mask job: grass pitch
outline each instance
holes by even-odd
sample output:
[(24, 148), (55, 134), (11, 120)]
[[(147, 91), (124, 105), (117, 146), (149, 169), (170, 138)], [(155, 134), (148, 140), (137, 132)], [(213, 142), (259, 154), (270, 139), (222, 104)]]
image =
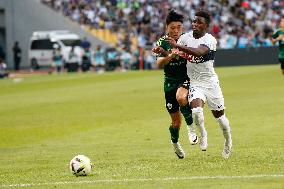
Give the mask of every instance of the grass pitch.
[[(233, 156), (225, 161), (221, 156), (223, 144), (223, 137), (219, 128), (206, 106), (205, 117), (205, 122), (208, 133), (208, 149), (205, 153), (200, 150), (198, 145), (190, 146), (188, 141), (184, 121), (180, 135), (180, 140), (186, 152), (186, 158), (182, 160), (177, 159), (171, 148), (168, 129), (170, 122), (170, 118), (164, 106), (163, 83), (163, 71), (153, 71), (97, 74), (70, 74), (28, 77), (21, 80), (0, 80), (0, 188), (26, 187), (37, 188), (153, 188), (225, 188), (268, 188), (284, 189), (284, 118), (283, 114), (284, 106), (284, 78), (280, 73), (278, 65), (271, 66), (254, 66), (219, 68), (215, 69), (219, 76), (225, 99), (226, 113), (231, 123), (233, 138)], [(93, 173), (86, 177), (74, 177), (69, 171), (69, 162), (76, 154), (83, 154), (89, 157), (95, 165)]]

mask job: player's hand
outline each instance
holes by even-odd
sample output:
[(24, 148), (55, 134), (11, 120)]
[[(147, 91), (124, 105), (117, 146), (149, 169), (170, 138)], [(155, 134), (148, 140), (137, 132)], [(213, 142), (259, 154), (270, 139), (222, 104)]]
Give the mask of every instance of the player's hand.
[(173, 48), (174, 48), (178, 45), (177, 44), (174, 38), (168, 37), (167, 36), (166, 40), (169, 44), (170, 43)]
[(169, 59), (172, 59), (177, 57), (179, 55), (172, 53), (171, 52), (168, 56)]
[(156, 46), (158, 47), (154, 47), (152, 50), (152, 52), (156, 54), (160, 54), (164, 55), (166, 52), (162, 47)]
[(173, 48), (171, 52), (174, 54), (175, 54), (184, 58), (185, 58), (185, 54), (186, 55), (183, 51), (178, 50), (180, 49), (174, 48)]
[(174, 48), (173, 50), (172, 48), (172, 52), (171, 50), (172, 54), (176, 54), (174, 55), (179, 56), (190, 61), (191, 61), (192, 57), (192, 56), (185, 53), (186, 52), (181, 51), (178, 49)]
[(179, 56), (179, 50), (177, 49), (172, 49), (170, 54), (167, 56), (171, 59), (175, 58)]
[(180, 51), (178, 49), (174, 48), (171, 50), (171, 53), (178, 55), (179, 55)]

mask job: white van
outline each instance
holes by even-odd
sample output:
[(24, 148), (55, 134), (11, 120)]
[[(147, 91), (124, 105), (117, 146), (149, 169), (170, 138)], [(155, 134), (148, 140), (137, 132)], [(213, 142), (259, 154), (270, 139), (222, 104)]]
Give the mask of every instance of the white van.
[[(80, 37), (76, 34), (66, 30), (57, 30), (53, 31), (37, 31), (33, 32), (32, 36), (30, 39), (30, 45), (28, 57), (31, 64), (32, 69), (37, 69), (41, 67), (42, 66), (50, 66), (53, 60), (52, 61), (54, 47), (57, 45), (61, 48), (61, 52), (65, 61), (68, 60), (68, 55), (73, 45), (75, 48), (75, 53), (80, 57), (82, 57), (83, 53), (83, 49), (81, 46), (81, 42)], [(81, 63), (80, 61), (79, 64)]]

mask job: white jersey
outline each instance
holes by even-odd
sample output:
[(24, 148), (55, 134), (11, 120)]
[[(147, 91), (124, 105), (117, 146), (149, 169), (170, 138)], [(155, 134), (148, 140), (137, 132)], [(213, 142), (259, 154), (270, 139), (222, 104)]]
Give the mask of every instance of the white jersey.
[(203, 45), (209, 48), (210, 49), (209, 53), (203, 56), (199, 57), (195, 57), (191, 55), (187, 55), (187, 73), (190, 79), (191, 83), (191, 84), (196, 85), (206, 86), (211, 84), (213, 81), (213, 83), (218, 82), (218, 77), (213, 67), (217, 43), (217, 41), (212, 35), (207, 33), (202, 37), (198, 39), (193, 38), (193, 33), (192, 31), (185, 34), (180, 37), (177, 43), (188, 47), (197, 48), (201, 45)]

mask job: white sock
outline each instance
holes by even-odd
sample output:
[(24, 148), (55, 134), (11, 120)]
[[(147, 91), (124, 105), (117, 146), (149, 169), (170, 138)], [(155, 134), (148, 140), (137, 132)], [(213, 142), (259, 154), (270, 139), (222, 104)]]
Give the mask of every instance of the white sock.
[(195, 133), (195, 129), (193, 124), (189, 125), (187, 125), (187, 130), (191, 133)]
[(228, 118), (224, 115), (226, 114), (222, 115), (221, 117), (217, 118), (216, 119), (220, 127), (223, 132), (223, 133), (225, 140), (226, 143), (224, 144), (228, 145), (232, 145), (231, 129), (230, 126)]
[(207, 137), (207, 133), (204, 126), (204, 119), (203, 108), (199, 107), (195, 108), (194, 109), (193, 107), (192, 112), (193, 119), (195, 123), (201, 134), (201, 137)]

